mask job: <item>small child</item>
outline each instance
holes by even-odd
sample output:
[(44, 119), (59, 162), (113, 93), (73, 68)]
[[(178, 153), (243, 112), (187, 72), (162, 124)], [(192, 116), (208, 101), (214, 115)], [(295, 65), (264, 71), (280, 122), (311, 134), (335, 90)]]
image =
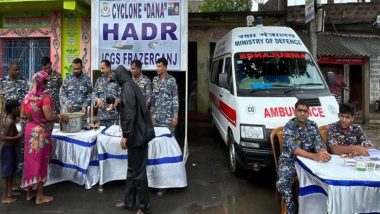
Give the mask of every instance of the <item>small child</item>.
[(18, 132), (16, 126), (16, 119), (20, 114), (20, 103), (16, 100), (7, 100), (5, 107), (6, 117), (4, 123), (4, 131), (1, 137), (3, 144), (0, 151), (1, 165), (1, 176), (4, 181), (4, 192), (0, 203), (12, 203), (18, 200), (12, 197), (19, 194), (12, 192), (12, 185), (15, 175), (17, 168), (17, 151), (16, 149), (17, 145), (23, 136), (23, 132)]

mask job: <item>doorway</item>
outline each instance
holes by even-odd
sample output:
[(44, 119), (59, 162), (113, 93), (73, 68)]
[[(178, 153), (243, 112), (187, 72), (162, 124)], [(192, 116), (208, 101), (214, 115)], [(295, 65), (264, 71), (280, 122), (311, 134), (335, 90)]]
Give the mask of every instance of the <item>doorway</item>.
[(362, 71), (363, 73), (362, 65), (350, 65), (349, 70), (349, 84), (350, 88), (349, 103), (353, 105), (356, 109), (356, 111), (360, 111), (362, 108)]
[(196, 112), (197, 110), (197, 43), (195, 42), (189, 42), (188, 45), (188, 84), (189, 88), (188, 93), (188, 111), (191, 112)]

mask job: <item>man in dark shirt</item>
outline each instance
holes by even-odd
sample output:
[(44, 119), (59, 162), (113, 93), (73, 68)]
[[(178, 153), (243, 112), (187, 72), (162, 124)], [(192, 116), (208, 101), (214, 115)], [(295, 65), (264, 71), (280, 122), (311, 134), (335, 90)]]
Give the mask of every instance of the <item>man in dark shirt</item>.
[[(120, 144), (122, 149), (128, 149), (128, 168), (125, 192), (125, 197), (124, 201), (115, 205), (118, 207), (123, 207), (127, 209), (139, 208), (137, 214), (146, 214), (150, 213), (149, 191), (148, 190), (146, 169), (148, 150), (148, 142), (154, 138), (155, 136), (154, 130), (149, 111), (146, 105), (146, 100), (140, 89), (132, 79), (131, 72), (126, 70), (124, 66), (121, 65), (116, 68), (115, 76), (117, 82), (121, 88), (121, 97), (118, 109), (120, 116), (120, 124), (122, 131), (122, 137)], [(137, 205), (135, 203), (137, 197), (138, 199)]]
[(317, 125), (315, 122), (308, 119), (309, 108), (305, 102), (300, 100), (295, 105), (295, 113), (296, 117), (290, 120), (284, 127), (284, 141), (283, 150), (279, 158), (278, 179), (276, 186), (284, 199), (289, 214), (298, 213), (292, 196), (292, 187), (296, 173), (294, 162), (295, 156), (299, 156), (313, 160), (323, 162), (329, 161), (331, 157), (328, 153), (321, 139), (319, 130)]
[(327, 146), (333, 154), (337, 154), (339, 155), (343, 154), (354, 155), (358, 155), (369, 156), (367, 147), (373, 147), (372, 143), (364, 132), (360, 125), (356, 124), (353, 124), (354, 118), (354, 109), (351, 105), (347, 104), (341, 104), (339, 108), (339, 112), (338, 116), (340, 121), (329, 125), (327, 132), (328, 141), (327, 142)]

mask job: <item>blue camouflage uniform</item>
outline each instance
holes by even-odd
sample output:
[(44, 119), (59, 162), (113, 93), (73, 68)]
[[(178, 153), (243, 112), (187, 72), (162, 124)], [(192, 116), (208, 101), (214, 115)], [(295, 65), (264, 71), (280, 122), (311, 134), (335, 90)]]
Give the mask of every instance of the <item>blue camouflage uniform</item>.
[(59, 96), (62, 107), (67, 107), (68, 104), (71, 104), (73, 107), (72, 111), (75, 112), (81, 111), (83, 107), (85, 107), (90, 106), (91, 102), (92, 89), (92, 85), (91, 81), (89, 77), (83, 73), (78, 77), (77, 77), (73, 74), (68, 75), (64, 81), (62, 87), (61, 87)]
[(4, 97), (5, 101), (7, 101), (13, 99), (17, 100), (21, 103), (25, 96), (29, 90), (29, 88), (27, 82), (24, 78), (20, 77), (15, 80), (11, 80), (9, 76), (6, 76), (6, 77), (0, 80), (0, 93), (4, 93)]
[(121, 90), (115, 79), (115, 77), (114, 73), (111, 73), (111, 75), (109, 79), (104, 78), (106, 77), (101, 76), (98, 78), (95, 84), (94, 89), (92, 96), (92, 100), (96, 106), (96, 98), (97, 98), (101, 99), (104, 103), (104, 108), (99, 108), (98, 106), (98, 113), (97, 115), (100, 121), (100, 125), (108, 127), (118, 123), (119, 116), (118, 112), (115, 108), (109, 111), (105, 110), (110, 106), (106, 102), (106, 98), (109, 97), (115, 98), (119, 104), (120, 98), (120, 90)]
[(327, 146), (330, 150), (333, 145), (360, 145), (364, 147), (373, 147), (373, 145), (364, 132), (360, 125), (356, 124), (352, 124), (348, 127), (348, 131), (346, 134), (343, 130), (339, 121), (337, 122), (329, 125), (327, 132), (327, 136), (328, 138), (327, 142)]
[(55, 113), (59, 113), (60, 112), (60, 108), (59, 91), (62, 84), (62, 79), (61, 74), (54, 70), (50, 75), (49, 75), (47, 84), (46, 89), (50, 94), (53, 101), (54, 107), (54, 109), (53, 109)]
[(138, 79), (133, 78), (133, 80), (137, 85), (139, 87), (145, 98), (147, 103), (149, 104), (151, 99), (152, 91), (152, 83), (150, 79), (146, 76), (142, 74), (141, 75)]
[(178, 97), (178, 91), (176, 82), (175, 78), (168, 74), (162, 81), (157, 75), (153, 79), (153, 89), (151, 101), (151, 113), (154, 120), (154, 126), (166, 127), (173, 133), (175, 129), (172, 124), (173, 117), (178, 117), (179, 104)]
[(317, 125), (314, 121), (308, 120), (307, 121), (304, 128), (298, 127), (297, 123), (296, 118), (293, 118), (285, 125), (283, 134), (284, 136), (284, 141), (283, 150), (279, 158), (279, 162), (278, 175), (279, 179), (276, 183), (276, 187), (281, 194), (286, 204), (288, 212), (289, 214), (297, 213), (296, 207), (294, 201), (292, 197), (292, 187), (296, 173), (294, 162), (296, 157), (293, 154), (296, 149), (299, 148), (309, 152), (317, 153), (321, 148), (327, 148), (324, 144), (321, 139), (320, 133)]

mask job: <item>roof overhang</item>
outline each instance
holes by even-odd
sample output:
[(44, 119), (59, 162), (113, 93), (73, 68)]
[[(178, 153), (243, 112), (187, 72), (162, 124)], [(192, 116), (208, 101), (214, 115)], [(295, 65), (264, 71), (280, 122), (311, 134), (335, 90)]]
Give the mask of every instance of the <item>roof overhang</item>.
[[(359, 34), (361, 35), (349, 34), (328, 33), (324, 33), (318, 34), (317, 39), (317, 53), (318, 57), (324, 56), (337, 57), (357, 58), (358, 57), (375, 57), (380, 56), (380, 36), (371, 34)], [(310, 51), (310, 39), (308, 34), (304, 32), (297, 32), (300, 37), (308, 48)]]
[(5, 2), (0, 0), (0, 13), (6, 13), (4, 14), (15, 13), (26, 13), (32, 11), (44, 11), (65, 10), (74, 11), (79, 13), (83, 15), (89, 16), (91, 11), (91, 0), (75, 0), (71, 1), (67, 0), (9, 0)]
[(246, 18), (249, 14), (255, 17), (255, 18), (259, 16), (263, 17), (263, 22), (265, 26), (280, 25), (277, 23), (283, 22), (283, 18), (285, 14), (285, 11), (256, 11), (252, 12), (190, 12), (188, 16), (189, 16), (189, 28), (193, 27), (197, 28), (220, 27), (229, 27), (246, 26)]

